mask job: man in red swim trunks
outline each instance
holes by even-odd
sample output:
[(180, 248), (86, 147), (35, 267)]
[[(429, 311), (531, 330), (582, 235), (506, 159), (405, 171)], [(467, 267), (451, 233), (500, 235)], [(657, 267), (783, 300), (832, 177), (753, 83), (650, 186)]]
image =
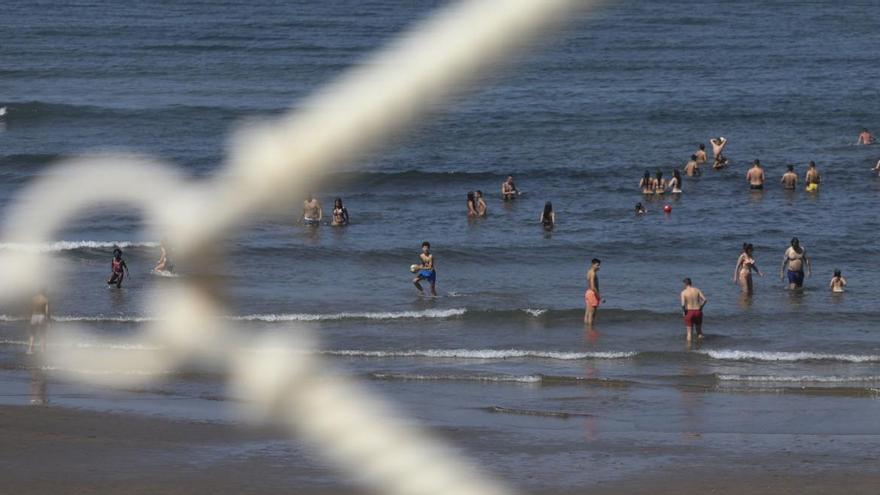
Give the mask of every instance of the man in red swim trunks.
[(591, 260), (591, 266), (587, 273), (588, 290), (585, 293), (585, 299), (586, 309), (584, 321), (591, 328), (596, 314), (601, 301), (598, 278), (597, 273), (600, 268), (600, 260), (595, 258)]
[(692, 339), (692, 330), (696, 329), (696, 338), (701, 340), (703, 336), (702, 330), (703, 308), (708, 301), (699, 289), (692, 286), (692, 282), (690, 278), (683, 279), (684, 289), (681, 293), (681, 302), (686, 330), (686, 338), (689, 343)]

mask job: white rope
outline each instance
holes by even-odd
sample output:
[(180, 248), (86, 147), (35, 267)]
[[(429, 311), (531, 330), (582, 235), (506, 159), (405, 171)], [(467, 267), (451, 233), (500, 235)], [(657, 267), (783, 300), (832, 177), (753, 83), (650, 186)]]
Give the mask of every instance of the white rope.
[[(12, 207), (4, 232), (5, 241), (27, 244), (45, 243), (73, 216), (108, 203), (123, 203), (140, 209), (154, 235), (166, 232), (180, 262), (192, 264), (211, 255), (207, 246), (260, 211), (304, 190), (315, 177), (377, 146), (417, 120), (456, 90), (492, 67), (582, 3), (575, 0), (471, 0), (444, 9), (311, 98), (301, 110), (238, 135), (227, 172), (206, 183), (189, 182), (165, 165), (132, 155), (96, 156), (64, 163), (25, 189)], [(352, 477), (385, 494), (503, 494), (500, 486), (479, 474), (417, 428), (403, 425), (379, 399), (369, 395), (350, 380), (326, 373), (318, 356), (298, 351), (311, 346), (305, 341), (262, 341), (263, 352), (240, 352), (248, 341), (216, 315), (223, 314), (213, 286), (196, 278), (179, 280), (176, 287), (152, 297), (163, 318), (149, 322), (142, 336), (162, 346), (162, 352), (122, 353), (96, 347), (63, 352), (61, 347), (50, 347), (49, 362), (61, 369), (103, 369), (111, 372), (76, 376), (94, 383), (127, 384), (154, 379), (158, 373), (192, 362), (206, 362), (229, 371), (236, 395), (246, 398), (248, 418), (280, 425), (314, 444), (321, 453)], [(32, 293), (52, 270), (42, 254), (25, 250), (5, 252), (0, 259), (4, 279), (0, 287), (0, 298), (6, 301)], [(64, 327), (75, 338), (100, 340), (85, 327)]]

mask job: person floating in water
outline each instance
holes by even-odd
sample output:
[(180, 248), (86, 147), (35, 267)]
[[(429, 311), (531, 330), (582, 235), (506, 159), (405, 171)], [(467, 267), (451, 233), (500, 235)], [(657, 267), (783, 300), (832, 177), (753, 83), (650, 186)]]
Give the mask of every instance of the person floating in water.
[(41, 288), (32, 299), (31, 315), (29, 329), (29, 340), (27, 354), (33, 354), (33, 350), (35, 342), (38, 344), (41, 352), (45, 352), (46, 346), (46, 332), (50, 321), (49, 304), (49, 300), (44, 289)]
[(158, 261), (153, 270), (156, 272), (173, 272), (174, 266), (170, 256), (170, 250), (167, 245), (167, 242), (164, 238), (160, 243), (160, 257)]
[(874, 144), (875, 140), (871, 133), (869, 132), (867, 128), (863, 128), (860, 133), (858, 138), (857, 145), (867, 145)]
[(646, 214), (646, 210), (643, 206), (641, 202), (638, 202), (635, 206), (635, 214), (638, 215), (642, 215)]
[(483, 197), (483, 194), (481, 190), (477, 190), (475, 193), (475, 202), (476, 212), (479, 217), (485, 217), (487, 214), (487, 205)]
[(467, 208), (467, 216), (472, 217), (476, 217), (478, 214), (476, 208), (476, 204), (475, 193), (469, 191), (467, 194), (466, 206)]
[(700, 163), (697, 155), (691, 155), (690, 160), (686, 164), (684, 168), (685, 174), (690, 177), (693, 177), (701, 175), (701, 171), (699, 167)]
[(726, 138), (722, 137), (720, 137), (709, 140), (713, 147), (713, 151), (714, 159), (713, 168), (717, 170), (723, 168), (728, 164), (728, 160), (723, 154), (724, 149), (728, 142)]
[(126, 275), (130, 275), (126, 264), (122, 257), (122, 250), (117, 247), (113, 251), (113, 258), (111, 261), (111, 275), (107, 281), (107, 285), (116, 285), (117, 288), (121, 288), (123, 280)]
[(783, 175), (780, 182), (782, 183), (784, 189), (789, 190), (795, 190), (797, 186), (798, 179), (797, 175), (794, 171), (794, 165), (787, 165), (787, 171)]
[(349, 215), (347, 208), (343, 204), (342, 198), (337, 197), (334, 202), (334, 207), (332, 211), (331, 226), (345, 226), (349, 225), (350, 220)]
[(556, 220), (556, 216), (551, 202), (549, 201), (545, 203), (545, 204), (540, 217), (540, 221), (544, 229), (549, 231), (553, 229), (555, 225)]
[(843, 293), (847, 284), (846, 280), (841, 274), (841, 270), (835, 268), (834, 274), (830, 282), (829, 287), (833, 293)]
[(760, 160), (754, 160), (752, 168), (747, 172), (746, 178), (749, 182), (751, 190), (762, 190), (763, 188), (765, 177), (764, 172), (761, 166)]
[(304, 202), (303, 211), (303, 224), (309, 226), (319, 226), (323, 218), (323, 210), (319, 201), (311, 194), (310, 194)]
[(791, 239), (791, 245), (785, 252), (780, 275), (783, 279), (787, 276), (790, 290), (801, 289), (803, 286), (805, 276), (804, 265), (806, 265), (807, 271), (806, 275), (811, 275), (812, 268), (810, 260), (807, 255), (805, 248), (801, 246), (797, 237)]
[(692, 159), (699, 165), (707, 161), (707, 156), (705, 144), (701, 143), (697, 151), (692, 155)]
[(431, 294), (436, 297), (436, 273), (434, 259), (430, 251), (430, 243), (426, 241), (422, 243), (422, 251), (419, 256), (420, 263), (417, 266), (418, 270), (418, 274), (413, 281), (413, 283), (421, 295), (424, 293), (423, 289), (420, 283), (423, 279), (430, 283)]
[(591, 265), (586, 275), (587, 281), (587, 289), (585, 293), (585, 304), (586, 308), (584, 322), (591, 328), (596, 316), (598, 308), (602, 300), (600, 295), (598, 273), (601, 263), (599, 259), (595, 258), (591, 260)]
[(639, 186), (643, 194), (649, 195), (653, 195), (654, 191), (653, 180), (649, 171), (646, 170), (643, 177), (640, 181)]
[(681, 303), (686, 331), (686, 338), (687, 342), (692, 342), (692, 334), (695, 330), (697, 339), (702, 340), (703, 338), (702, 326), (703, 320), (703, 309), (708, 301), (700, 289), (693, 287), (692, 282), (690, 278), (683, 279), (684, 287), (680, 295)]
[(744, 243), (742, 252), (737, 261), (734, 273), (734, 282), (739, 284), (744, 294), (751, 295), (753, 292), (753, 287), (752, 270), (763, 278), (763, 274), (758, 268), (755, 260), (753, 256), (753, 245), (749, 243)]
[(806, 191), (809, 192), (817, 192), (821, 181), (821, 178), (819, 173), (814, 162), (810, 160), (807, 171), (805, 175)]
[(516, 187), (512, 176), (508, 176), (507, 180), (502, 184), (501, 191), (503, 200), (511, 200), (516, 198), (520, 193)]

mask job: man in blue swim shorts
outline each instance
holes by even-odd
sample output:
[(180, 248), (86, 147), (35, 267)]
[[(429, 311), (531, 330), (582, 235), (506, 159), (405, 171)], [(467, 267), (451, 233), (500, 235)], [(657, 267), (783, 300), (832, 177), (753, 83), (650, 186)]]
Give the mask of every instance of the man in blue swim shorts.
[(430, 284), (432, 296), (436, 296), (436, 272), (435, 270), (433, 256), (430, 252), (430, 243), (426, 241), (422, 243), (422, 251), (419, 256), (420, 260), (418, 274), (414, 280), (413, 278), (413, 283), (418, 290), (420, 294), (424, 293), (423, 289), (420, 283), (423, 280), (427, 280)]
[(787, 274), (788, 285), (790, 290), (801, 289), (803, 286), (805, 275), (805, 264), (807, 272), (811, 274), (811, 263), (804, 247), (800, 245), (798, 238), (794, 237), (791, 241), (791, 245), (785, 252), (780, 273), (781, 279)]

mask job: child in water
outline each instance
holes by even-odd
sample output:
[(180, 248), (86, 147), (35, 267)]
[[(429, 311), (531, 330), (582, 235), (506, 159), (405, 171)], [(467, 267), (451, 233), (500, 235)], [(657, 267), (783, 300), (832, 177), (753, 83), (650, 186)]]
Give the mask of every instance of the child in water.
[(638, 202), (635, 206), (635, 214), (638, 215), (642, 215), (646, 213), (646, 211), (641, 202)]
[(830, 282), (830, 287), (833, 293), (840, 293), (844, 292), (844, 289), (847, 284), (846, 280), (841, 274), (841, 270), (837, 269), (834, 271), (834, 275)]

